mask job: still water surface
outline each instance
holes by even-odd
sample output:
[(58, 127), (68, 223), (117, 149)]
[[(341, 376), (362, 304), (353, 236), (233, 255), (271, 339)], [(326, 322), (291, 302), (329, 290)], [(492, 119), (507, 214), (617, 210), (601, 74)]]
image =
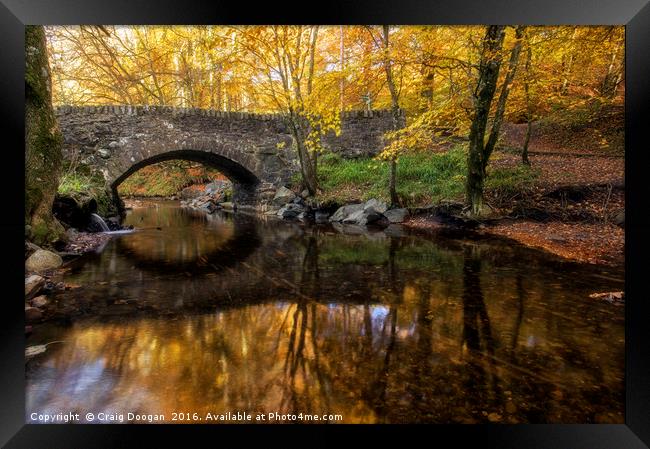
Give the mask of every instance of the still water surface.
[(416, 236), (399, 229), (366, 233), (357, 228), (310, 227), (241, 215), (206, 214), (178, 207), (176, 202), (151, 202), (130, 211), (126, 222), (141, 230), (113, 238), (100, 253), (83, 256), (72, 264), (62, 280), (82, 286), (56, 295), (59, 320), (34, 327), (28, 346), (61, 340), (27, 365), (27, 418), (32, 413), (81, 413), (92, 412), (162, 414), (170, 422), (174, 412), (204, 415), (225, 413), (336, 414), (349, 423), (624, 422), (624, 308), (589, 299), (591, 293), (623, 289), (623, 272), (562, 262), (545, 254), (499, 240), (469, 239), (454, 235)]

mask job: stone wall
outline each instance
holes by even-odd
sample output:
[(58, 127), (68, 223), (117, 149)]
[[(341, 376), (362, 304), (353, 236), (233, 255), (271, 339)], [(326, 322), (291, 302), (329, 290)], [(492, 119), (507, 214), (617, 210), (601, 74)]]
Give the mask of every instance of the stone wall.
[[(171, 159), (195, 160), (216, 167), (232, 180), (235, 188), (235, 202), (253, 204), (261, 191), (268, 192), (289, 182), (293, 174), (300, 170), (293, 149), (293, 139), (282, 114), (257, 114), (186, 108), (143, 106), (102, 106), (78, 107), (62, 106), (55, 110), (64, 137), (63, 156), (102, 175), (108, 187), (115, 191), (116, 187), (133, 172), (149, 164)], [(377, 154), (383, 146), (383, 134), (392, 129), (393, 123), (390, 111), (355, 111), (343, 113), (340, 136), (329, 135), (325, 140), (325, 147), (346, 157)]]

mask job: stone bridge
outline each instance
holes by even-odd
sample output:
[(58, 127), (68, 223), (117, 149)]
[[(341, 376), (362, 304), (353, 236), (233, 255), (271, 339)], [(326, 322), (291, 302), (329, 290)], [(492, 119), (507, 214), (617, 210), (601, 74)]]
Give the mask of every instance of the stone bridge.
[[(233, 201), (239, 204), (254, 205), (268, 197), (277, 187), (288, 184), (293, 174), (300, 170), (293, 148), (293, 139), (284, 117), (279, 114), (259, 114), (158, 106), (97, 106), (83, 107), (61, 106), (55, 110), (64, 139), (63, 158), (89, 167), (92, 172), (101, 173), (108, 189), (117, 201), (117, 186), (130, 175), (146, 165), (172, 159), (180, 159), (197, 161), (217, 168), (234, 183)], [(392, 118), (389, 110), (343, 112), (341, 119), (341, 132), (339, 136), (331, 135), (324, 138), (324, 146), (329, 150), (347, 157), (374, 155), (383, 147), (383, 134), (392, 128)], [(405, 118), (401, 116), (402, 126)]]

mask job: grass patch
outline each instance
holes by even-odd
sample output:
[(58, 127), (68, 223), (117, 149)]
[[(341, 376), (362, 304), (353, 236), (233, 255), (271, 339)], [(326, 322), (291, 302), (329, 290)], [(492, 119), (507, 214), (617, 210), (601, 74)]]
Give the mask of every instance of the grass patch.
[(498, 168), (491, 170), (488, 165), (488, 177), (485, 184), (486, 190), (496, 193), (513, 193), (519, 190), (531, 187), (541, 173), (541, 169), (521, 164), (515, 167), (502, 168)]
[(77, 172), (68, 172), (63, 174), (60, 180), (58, 188), (58, 193), (65, 195), (72, 195), (77, 193), (86, 192), (96, 189), (102, 186), (101, 180), (99, 180), (89, 175)]
[(104, 217), (113, 215), (118, 212), (113, 203), (110, 193), (105, 189), (104, 180), (101, 175), (94, 175), (85, 167), (81, 167), (73, 165), (67, 167), (60, 179), (57, 191), (58, 194), (71, 197), (83, 204), (91, 198), (95, 200), (97, 204), (97, 212)]
[[(403, 205), (407, 207), (419, 207), (438, 203), (443, 200), (463, 201), (464, 197), (466, 173), (466, 151), (462, 146), (458, 146), (445, 153), (421, 153), (404, 155), (399, 158), (397, 169), (397, 193)], [(319, 201), (341, 203), (367, 200), (374, 197), (388, 202), (389, 163), (368, 158), (353, 159), (344, 159), (337, 155), (329, 154), (321, 157), (318, 171), (320, 187), (323, 191), (318, 196)], [(538, 175), (538, 171), (525, 166), (519, 166), (511, 168), (488, 169), (487, 189), (510, 191), (524, 187), (533, 182)]]

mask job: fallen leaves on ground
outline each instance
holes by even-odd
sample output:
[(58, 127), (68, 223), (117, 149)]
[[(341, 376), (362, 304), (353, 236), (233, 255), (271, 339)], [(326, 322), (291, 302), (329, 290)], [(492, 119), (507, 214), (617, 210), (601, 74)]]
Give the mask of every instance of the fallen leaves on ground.
[(112, 236), (101, 233), (86, 233), (80, 232), (75, 234), (65, 246), (64, 251), (75, 253), (83, 253), (93, 251), (101, 246), (109, 240)]
[(529, 221), (514, 221), (510, 222), (502, 222), (485, 228), (484, 232), (507, 237), (529, 246), (540, 248), (565, 258), (593, 264), (599, 264), (614, 265), (623, 263), (624, 257), (624, 230), (617, 226), (606, 223), (571, 223), (555, 222), (541, 223)]
[[(624, 181), (625, 160), (621, 157), (556, 155), (535, 154), (529, 156), (532, 168), (541, 170), (536, 184), (547, 187), (551, 186), (570, 185), (607, 184), (622, 185)], [(513, 168), (521, 165), (521, 155), (503, 152), (497, 152), (490, 161), (490, 168)]]

